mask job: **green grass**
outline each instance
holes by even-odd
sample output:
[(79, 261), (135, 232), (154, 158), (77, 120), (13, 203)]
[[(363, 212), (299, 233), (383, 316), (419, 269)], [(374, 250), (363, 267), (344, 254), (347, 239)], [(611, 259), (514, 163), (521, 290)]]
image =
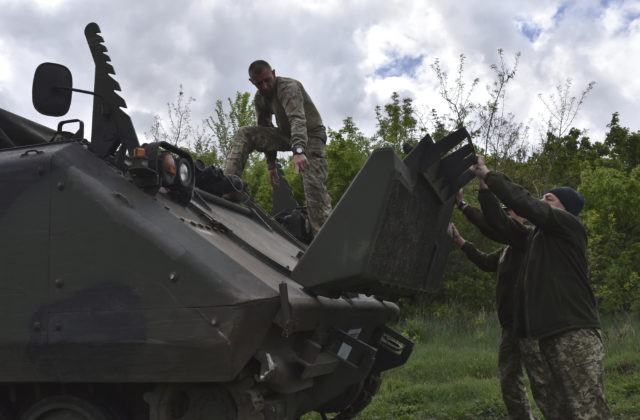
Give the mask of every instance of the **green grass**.
[(615, 419), (640, 419), (640, 318), (637, 314), (615, 317), (607, 317), (603, 319), (603, 330), (607, 355), (604, 362), (605, 370), (605, 390), (608, 402)]
[[(497, 353), (500, 331), (495, 315), (480, 314), (471, 320), (462, 319), (414, 318), (405, 320), (394, 328), (413, 339), (416, 343), (413, 353), (406, 365), (384, 373), (382, 387), (371, 403), (357, 418), (362, 420), (385, 419), (423, 419), (452, 420), (473, 419), (478, 420), (501, 419), (507, 414), (501, 398), (497, 368)], [(607, 399), (615, 419), (640, 419), (640, 317), (636, 315), (603, 317), (603, 329), (607, 355), (605, 359), (605, 383)], [(306, 420), (316, 420), (321, 418), (315, 413), (302, 417)], [(534, 413), (542, 418), (536, 407)]]

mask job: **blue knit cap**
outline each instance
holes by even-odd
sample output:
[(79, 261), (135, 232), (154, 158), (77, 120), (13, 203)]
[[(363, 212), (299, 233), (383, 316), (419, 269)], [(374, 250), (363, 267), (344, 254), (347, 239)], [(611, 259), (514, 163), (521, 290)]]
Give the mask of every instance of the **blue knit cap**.
[(554, 194), (561, 202), (567, 211), (576, 216), (580, 213), (584, 205), (585, 200), (583, 196), (572, 188), (567, 186), (557, 187), (550, 190), (547, 192)]

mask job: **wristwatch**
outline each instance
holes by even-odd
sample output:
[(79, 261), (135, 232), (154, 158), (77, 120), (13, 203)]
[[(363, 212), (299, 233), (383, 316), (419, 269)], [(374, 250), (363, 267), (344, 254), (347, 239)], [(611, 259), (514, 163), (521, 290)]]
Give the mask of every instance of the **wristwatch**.
[(293, 149), (293, 154), (296, 155), (305, 154), (305, 151), (303, 147), (299, 146), (298, 146)]
[(468, 204), (465, 200), (461, 200), (457, 205), (460, 210), (463, 210), (464, 206), (466, 206)]

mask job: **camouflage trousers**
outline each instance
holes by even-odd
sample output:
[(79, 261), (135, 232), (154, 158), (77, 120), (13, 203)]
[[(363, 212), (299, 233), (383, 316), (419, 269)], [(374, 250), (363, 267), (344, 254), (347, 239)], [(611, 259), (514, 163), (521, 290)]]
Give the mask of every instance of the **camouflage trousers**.
[(577, 329), (539, 340), (540, 351), (548, 363), (553, 379), (553, 385), (549, 392), (562, 397), (566, 411), (563, 419), (586, 420), (606, 420), (612, 418), (611, 414), (605, 399), (603, 361), (605, 353), (600, 331), (593, 329)]
[[(305, 151), (309, 164), (309, 168), (301, 173), (302, 177), (308, 214), (313, 231), (317, 233), (328, 217), (331, 211), (331, 199), (325, 185), (328, 175), (328, 164), (325, 149), (325, 138), (314, 136), (309, 136)], [(247, 126), (239, 128), (232, 141), (232, 147), (226, 165), (225, 174), (234, 174), (241, 177), (249, 155), (252, 151), (256, 150), (267, 154), (291, 150), (291, 139), (283, 134), (277, 127), (263, 127)]]
[(546, 420), (565, 419), (563, 399), (554, 391), (553, 383), (554, 379), (551, 373), (551, 369), (548, 363), (541, 353), (538, 339), (530, 338), (519, 338), (518, 342), (521, 354), (523, 364), (529, 378), (533, 397), (535, 402)]
[(510, 329), (504, 328), (502, 332), (498, 355), (498, 364), (502, 396), (510, 420), (534, 420), (524, 380), (523, 365), (518, 339)]
[(533, 396), (546, 420), (585, 420), (592, 419), (604, 420), (612, 418), (604, 397), (604, 373), (603, 369), (604, 349), (599, 331), (592, 329), (577, 329), (539, 340), (530, 338), (520, 339), (520, 345), (526, 369), (530, 379)]

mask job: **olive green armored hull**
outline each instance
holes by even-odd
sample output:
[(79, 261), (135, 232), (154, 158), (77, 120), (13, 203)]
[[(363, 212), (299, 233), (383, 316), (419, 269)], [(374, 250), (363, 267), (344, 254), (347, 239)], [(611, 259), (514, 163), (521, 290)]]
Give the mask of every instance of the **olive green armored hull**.
[[(387, 326), (398, 318), (399, 308), (392, 300), (408, 293), (436, 290), (440, 284), (450, 240), (447, 231), (455, 191), (470, 178), (466, 170), (474, 151), (464, 130), (434, 144), (428, 136), (403, 160), (387, 149), (374, 152), (310, 246), (303, 245), (251, 201), (241, 206), (205, 191), (195, 183), (196, 166), (188, 153), (164, 142), (140, 145), (122, 99), (97, 24), (89, 24), (84, 31), (96, 65), (92, 139), (85, 141), (82, 126), (75, 134), (43, 126), (0, 109), (0, 265), (3, 269), (0, 305), (3, 309), (0, 332), (0, 396), (0, 417), (27, 419), (150, 419), (155, 420), (215, 418), (242, 419), (294, 419), (307, 412), (338, 413), (348, 419), (365, 406), (378, 389), (380, 372), (405, 364), (413, 344)], [(46, 63), (36, 71), (33, 100), (36, 108), (48, 115), (64, 115), (71, 97), (70, 73), (63, 66)]]

